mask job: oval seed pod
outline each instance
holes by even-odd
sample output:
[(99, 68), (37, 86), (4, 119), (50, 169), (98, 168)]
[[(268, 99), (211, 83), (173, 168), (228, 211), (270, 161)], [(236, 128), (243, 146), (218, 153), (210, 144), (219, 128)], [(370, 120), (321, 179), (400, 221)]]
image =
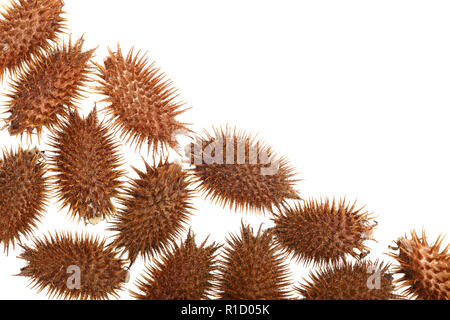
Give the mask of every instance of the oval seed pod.
[(142, 255), (146, 258), (158, 253), (176, 240), (185, 228), (185, 224), (190, 215), (192, 191), (189, 187), (190, 181), (180, 165), (161, 160), (158, 165), (152, 166), (145, 162), (146, 172), (133, 168), (139, 177), (131, 181), (129, 187), (125, 188), (125, 194), (121, 201), (123, 209), (119, 210), (109, 230), (117, 232), (111, 245), (127, 252), (132, 264), (138, 256)]
[(421, 300), (450, 300), (450, 252), (449, 254), (450, 244), (441, 251), (441, 246), (444, 238), (441, 234), (433, 245), (428, 244), (424, 230), (420, 239), (415, 231), (411, 231), (411, 240), (406, 237), (402, 237), (396, 241), (397, 247), (394, 253), (389, 255), (397, 260), (398, 264), (395, 268), (395, 272), (403, 277), (396, 281), (405, 289), (403, 293)]
[(46, 167), (42, 160), (41, 154), (36, 149), (26, 150), (19, 148), (18, 151), (3, 152), (3, 157), (0, 161), (0, 242), (3, 244), (5, 252), (8, 252), (10, 245), (14, 248), (15, 241), (20, 241), (22, 235), (26, 237), (31, 234), (33, 229), (40, 220), (48, 198), (48, 182), (45, 176), (46, 172)]
[(107, 299), (111, 296), (118, 297), (118, 291), (122, 290), (123, 284), (128, 281), (129, 274), (125, 267), (125, 261), (116, 257), (117, 253), (110, 248), (105, 248), (105, 242), (91, 236), (64, 234), (57, 233), (34, 241), (33, 247), (23, 247), (24, 252), (18, 257), (26, 261), (26, 266), (22, 268), (19, 276), (30, 277), (32, 285), (40, 291), (47, 289), (48, 296), (66, 299), (85, 299), (102, 300)]
[(82, 87), (85, 82), (89, 80), (88, 75), (91, 70), (89, 60), (93, 54), (94, 50), (82, 51), (83, 41), (82, 38), (72, 44), (69, 40), (69, 44), (53, 48), (48, 54), (42, 53), (35, 56), (28, 64), (27, 68), (19, 73), (17, 79), (12, 85), (12, 91), (8, 94), (7, 111), (10, 115), (6, 120), (9, 134), (22, 136), (26, 134), (29, 138), (35, 130), (39, 138), (44, 127), (51, 129), (61, 123), (61, 117), (66, 115), (71, 110), (76, 110), (75, 100), (81, 97)]
[(119, 196), (122, 183), (120, 180), (124, 172), (118, 169), (121, 165), (121, 160), (118, 149), (119, 145), (115, 141), (104, 125), (98, 121), (96, 108), (84, 119), (76, 112), (71, 112), (68, 117), (51, 137), (51, 146), (55, 149), (50, 157), (51, 169), (55, 174), (55, 188), (58, 197), (64, 206), (68, 206), (71, 216), (95, 224), (106, 217), (112, 215), (115, 211), (113, 200)]
[(370, 224), (371, 216), (361, 208), (357, 209), (355, 203), (351, 205), (342, 200), (337, 203), (327, 199), (323, 201), (313, 200), (306, 201), (303, 205), (287, 206), (277, 214), (273, 220), (275, 225), (272, 230), (276, 240), (284, 252), (296, 259), (308, 263), (312, 262), (319, 265), (327, 263), (335, 263), (344, 259), (347, 254), (357, 258), (362, 258), (370, 252), (363, 241), (373, 240), (372, 234), (375, 224)]
[(206, 132), (204, 137), (198, 137), (191, 147), (191, 162), (194, 166), (191, 171), (203, 194), (225, 207), (228, 206), (232, 209), (237, 210), (271, 211), (275, 207), (285, 204), (287, 199), (301, 199), (293, 187), (298, 180), (293, 179), (294, 174), (286, 159), (276, 157), (270, 148), (243, 132), (236, 130), (227, 129), (214, 130), (213, 136)]
[(146, 274), (143, 279), (138, 281), (137, 286), (140, 293), (132, 292), (132, 296), (139, 300), (200, 300), (209, 299), (214, 290), (216, 275), (216, 253), (219, 246), (214, 243), (210, 245), (206, 246), (206, 240), (198, 247), (195, 242), (195, 237), (190, 231), (186, 240), (179, 245), (175, 245), (173, 249), (167, 250), (160, 261), (156, 261), (154, 266), (147, 268)]
[(32, 56), (40, 52), (49, 50), (52, 42), (56, 41), (60, 32), (65, 28), (64, 24), (65, 20), (62, 16), (64, 3), (62, 0), (19, 0), (15, 1), (11, 1), (10, 5), (2, 14), (3, 19), (0, 20), (0, 81), (6, 71), (14, 73), (22, 67), (24, 63), (29, 62)]
[(379, 262), (359, 261), (352, 263), (346, 261), (335, 264), (332, 264), (320, 269), (319, 271), (310, 273), (310, 280), (300, 286), (293, 288), (306, 300), (384, 300), (399, 299), (400, 297), (394, 294), (395, 288), (392, 275), (389, 272), (389, 266)]
[(288, 268), (274, 243), (270, 232), (259, 229), (255, 236), (251, 227), (242, 224), (241, 230), (239, 235), (231, 234), (229, 238), (226, 240), (227, 244), (221, 261), (219, 261), (218, 294), (220, 299), (227, 300), (272, 300), (285, 299), (289, 297), (288, 284)]
[(99, 81), (98, 92), (106, 97), (103, 101), (110, 103), (104, 110), (111, 118), (112, 128), (121, 130), (121, 137), (132, 143), (136, 143), (139, 150), (145, 142), (148, 147), (148, 152), (152, 148), (154, 155), (160, 148), (164, 151), (178, 146), (174, 136), (181, 132), (189, 132), (184, 123), (178, 122), (175, 117), (187, 110), (181, 109), (184, 103), (176, 102), (177, 91), (153, 63), (149, 64), (147, 58), (134, 53), (132, 48), (126, 57), (123, 56), (119, 44), (116, 52), (109, 51), (109, 55), (104, 62), (104, 66), (97, 65)]

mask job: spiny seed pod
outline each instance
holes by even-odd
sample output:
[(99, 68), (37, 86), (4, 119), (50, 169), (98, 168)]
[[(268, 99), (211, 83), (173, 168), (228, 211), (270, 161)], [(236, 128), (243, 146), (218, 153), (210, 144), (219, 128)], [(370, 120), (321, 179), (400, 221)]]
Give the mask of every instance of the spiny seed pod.
[(282, 158), (276, 158), (271, 149), (243, 132), (236, 130), (227, 129), (214, 130), (213, 136), (206, 132), (204, 137), (198, 137), (191, 147), (190, 154), (191, 162), (194, 166), (191, 171), (204, 194), (223, 206), (228, 206), (232, 209), (239, 210), (271, 211), (275, 207), (279, 207), (289, 199), (300, 199), (298, 193), (293, 189), (293, 185), (298, 181), (293, 179), (294, 174), (286, 159)]
[(19, 0), (15, 1), (11, 1), (11, 6), (1, 13), (3, 18), (0, 22), (0, 81), (6, 71), (14, 73), (20, 69), (24, 63), (28, 62), (32, 56), (40, 52), (49, 50), (52, 42), (56, 41), (60, 32), (65, 28), (64, 24), (65, 20), (62, 16), (64, 4), (62, 0)]
[(75, 100), (81, 97), (82, 85), (89, 80), (88, 75), (91, 70), (89, 62), (95, 49), (84, 52), (82, 51), (83, 39), (81, 38), (73, 44), (69, 41), (68, 45), (53, 48), (48, 54), (42, 53), (35, 56), (28, 64), (27, 69), (19, 73), (18, 78), (12, 86), (12, 92), (8, 94), (7, 111), (11, 115), (6, 120), (10, 134), (23, 136), (25, 133), (29, 138), (35, 129), (39, 138), (44, 127), (51, 129), (61, 123), (61, 116), (65, 116), (69, 110), (76, 110)]
[(401, 284), (401, 287), (405, 288), (404, 293), (420, 300), (450, 300), (450, 253), (449, 255), (450, 243), (445, 249), (441, 250), (441, 246), (444, 239), (441, 234), (433, 245), (429, 245), (426, 239), (425, 231), (422, 232), (422, 236), (420, 239), (415, 231), (411, 231), (411, 240), (405, 236), (396, 241), (397, 246), (395, 254), (389, 254), (398, 261), (399, 265), (397, 265), (394, 271), (403, 276), (396, 281)]
[(24, 252), (18, 257), (26, 261), (26, 265), (18, 275), (30, 278), (33, 288), (37, 288), (39, 292), (46, 288), (49, 296), (63, 299), (102, 300), (107, 299), (111, 296), (118, 297), (118, 291), (121, 291), (124, 283), (128, 282), (129, 274), (125, 267), (125, 261), (116, 257), (117, 253), (110, 248), (105, 248), (105, 242), (91, 236), (75, 234), (64, 234), (57, 233), (34, 241), (33, 247), (23, 246)]
[(294, 258), (308, 263), (312, 262), (317, 265), (328, 263), (335, 263), (344, 259), (347, 254), (357, 258), (363, 258), (370, 252), (364, 244), (364, 240), (373, 240), (372, 233), (376, 223), (371, 225), (369, 214), (361, 208), (356, 210), (355, 204), (347, 204), (345, 200), (341, 200), (338, 204), (334, 201), (327, 199), (323, 201), (311, 200), (305, 202), (303, 206), (296, 204), (292, 206), (287, 206), (275, 215), (272, 231), (277, 242), (283, 250)]
[(389, 266), (379, 262), (359, 261), (352, 263), (345, 261), (340, 263), (329, 265), (325, 268), (323, 268), (317, 272), (310, 273), (310, 280), (294, 289), (306, 300), (383, 300), (400, 299), (394, 292), (395, 288), (392, 275), (388, 272)]
[(180, 165), (161, 160), (157, 166), (151, 166), (145, 161), (146, 172), (133, 168), (140, 177), (131, 181), (129, 187), (125, 189), (125, 194), (121, 202), (123, 209), (119, 210), (109, 230), (117, 232), (112, 245), (128, 252), (128, 256), (132, 264), (141, 253), (146, 258), (158, 253), (172, 243), (185, 230), (184, 226), (190, 215), (192, 192), (189, 188), (190, 181)]
[(275, 300), (288, 298), (289, 292), (287, 288), (288, 284), (288, 268), (273, 241), (270, 232), (259, 229), (255, 236), (251, 227), (242, 224), (240, 235), (231, 234), (227, 241), (227, 246), (224, 252), (223, 259), (219, 263), (219, 277), (218, 284), (219, 298), (225, 300)]
[(138, 288), (141, 293), (136, 293), (132, 292), (132, 296), (139, 300), (200, 300), (209, 299), (213, 291), (216, 278), (215, 269), (216, 271), (216, 252), (219, 247), (214, 243), (210, 245), (206, 246), (206, 239), (200, 246), (196, 246), (195, 237), (190, 231), (186, 240), (172, 249), (167, 251), (160, 261), (157, 261), (153, 267), (148, 268), (143, 280), (139, 280), (137, 284)]
[(68, 206), (72, 216), (94, 224), (116, 212), (112, 201), (120, 195), (122, 171), (118, 169), (121, 165), (121, 159), (118, 153), (118, 145), (103, 124), (98, 121), (96, 108), (84, 119), (76, 112), (71, 112), (68, 117), (51, 137), (51, 146), (55, 149), (50, 158), (51, 168), (55, 173), (55, 187), (59, 199), (64, 206)]
[(121, 130), (121, 137), (126, 138), (127, 142), (136, 143), (139, 150), (146, 142), (149, 152), (152, 147), (154, 155), (160, 147), (164, 152), (169, 147), (174, 148), (178, 147), (174, 136), (181, 132), (189, 132), (184, 123), (178, 122), (175, 117), (187, 110), (180, 109), (184, 103), (176, 102), (177, 90), (172, 87), (172, 83), (166, 79), (165, 75), (151, 62), (150, 66), (146, 57), (134, 53), (132, 48), (125, 59), (119, 46), (116, 53), (109, 50), (109, 55), (104, 62), (104, 66), (97, 65), (100, 86), (96, 89), (107, 98), (103, 100), (110, 103), (104, 110), (110, 115), (112, 128)]
[(14, 248), (15, 241), (20, 241), (20, 236), (28, 236), (39, 221), (48, 199), (48, 182), (45, 176), (46, 172), (46, 168), (42, 160), (41, 155), (36, 149), (26, 150), (19, 148), (17, 152), (3, 152), (3, 159), (0, 160), (0, 240), (3, 244), (5, 252), (8, 252), (10, 244)]

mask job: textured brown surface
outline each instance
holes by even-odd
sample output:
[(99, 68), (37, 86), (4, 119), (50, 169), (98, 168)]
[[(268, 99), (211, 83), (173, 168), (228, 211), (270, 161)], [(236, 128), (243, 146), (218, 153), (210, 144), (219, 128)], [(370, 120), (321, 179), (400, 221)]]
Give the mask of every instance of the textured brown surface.
[(289, 297), (288, 284), (288, 268), (273, 241), (271, 234), (267, 231), (262, 231), (260, 228), (255, 236), (250, 226), (242, 225), (240, 234), (231, 234), (227, 240), (227, 244), (222, 258), (219, 263), (218, 295), (220, 299), (229, 300), (272, 300), (285, 299)]
[(214, 243), (206, 246), (206, 240), (200, 246), (196, 246), (195, 237), (192, 233), (189, 233), (186, 240), (172, 249), (167, 250), (161, 260), (156, 261), (154, 266), (147, 268), (146, 274), (137, 283), (139, 293), (132, 292), (132, 296), (139, 300), (198, 300), (209, 299), (214, 290), (216, 275), (216, 258), (218, 246)]
[(22, 68), (24, 63), (29, 62), (31, 57), (42, 50), (46, 51), (50, 49), (51, 43), (57, 40), (59, 34), (64, 28), (65, 19), (62, 18), (64, 2), (61, 0), (13, 0), (10, 5), (2, 14), (2, 18), (0, 21), (0, 81), (6, 71), (14, 73)]
[[(344, 259), (347, 254), (356, 258), (367, 255), (369, 251), (363, 241), (371, 239), (374, 225), (370, 223), (371, 218), (365, 210), (355, 208), (355, 204), (348, 204), (344, 199), (336, 203), (327, 199), (325, 200), (310, 200), (301, 205), (288, 206), (275, 215), (273, 231), (277, 242), (283, 250), (297, 260), (302, 260), (307, 263), (313, 262), (315, 264), (334, 263)], [(360, 253), (354, 252), (356, 248)]]
[(130, 181), (130, 185), (125, 190), (125, 194), (121, 200), (122, 208), (117, 214), (109, 229), (116, 233), (112, 245), (127, 252), (132, 264), (139, 255), (149, 257), (165, 248), (174, 242), (185, 229), (185, 225), (190, 215), (192, 191), (189, 187), (190, 182), (186, 174), (182, 169), (180, 165), (161, 160), (157, 166), (151, 166), (145, 162), (146, 171), (141, 171), (134, 168), (139, 177)]
[(119, 146), (103, 124), (98, 121), (95, 108), (84, 120), (77, 112), (71, 112), (68, 118), (50, 139), (54, 150), (50, 157), (51, 169), (54, 173), (55, 187), (58, 197), (64, 206), (68, 207), (72, 216), (82, 220), (87, 221), (97, 218), (104, 218), (111, 215), (116, 211), (112, 201), (120, 195), (121, 179), (123, 173), (119, 168), (121, 164), (121, 158), (118, 151)]
[(46, 203), (48, 199), (48, 193), (49, 189), (47, 180), (45, 177), (46, 170), (45, 166), (42, 162), (41, 155), (37, 150), (23, 150), (20, 148), (15, 152), (12, 151), (3, 153), (3, 157), (0, 161), (0, 243), (2, 243), (6, 252), (8, 252), (9, 247), (14, 245), (16, 241), (20, 241), (22, 235), (26, 236), (31, 234), (42, 215)]
[(450, 243), (445, 249), (440, 249), (444, 239), (441, 235), (433, 245), (428, 244), (424, 230), (421, 239), (414, 230), (412, 231), (410, 240), (405, 236), (396, 241), (398, 248), (396, 253), (390, 255), (396, 259), (398, 263), (395, 267), (395, 272), (402, 275), (398, 282), (404, 290), (404, 293), (421, 300), (450, 300), (450, 253), (449, 255)]
[[(191, 148), (191, 162), (195, 165), (191, 171), (203, 194), (222, 206), (228, 206), (232, 209), (246, 211), (250, 210), (257, 211), (270, 210), (285, 203), (287, 199), (299, 199), (298, 193), (293, 189), (294, 185), (298, 180), (293, 179), (294, 175), (293, 169), (284, 158), (277, 158), (270, 149), (243, 132), (227, 128), (215, 130), (212, 135), (206, 132), (204, 137), (199, 137)], [(274, 164), (275, 170), (270, 166)]]
[(176, 116), (184, 112), (183, 103), (177, 101), (177, 90), (172, 87), (172, 83), (155, 67), (154, 63), (148, 64), (148, 60), (144, 55), (136, 54), (131, 50), (125, 58), (123, 54), (119, 46), (116, 52), (109, 51), (109, 55), (104, 62), (104, 66), (97, 65), (100, 86), (96, 89), (107, 98), (103, 99), (110, 104), (104, 110), (110, 116), (112, 128), (121, 130), (121, 137), (141, 148), (143, 144), (147, 144), (148, 150), (152, 149), (154, 153), (176, 147), (175, 134), (179, 131), (188, 131), (184, 124), (177, 121)]
[[(294, 289), (305, 299), (308, 300), (387, 300), (400, 298), (394, 292), (393, 278), (389, 271), (389, 266), (379, 262), (359, 261), (352, 263), (345, 261), (335, 264), (331, 264), (317, 271), (310, 274), (310, 279)], [(376, 280), (377, 276), (379, 280)]]
[(35, 132), (39, 138), (44, 127), (51, 129), (60, 123), (63, 116), (67, 115), (68, 111), (76, 109), (75, 101), (81, 97), (83, 83), (89, 80), (88, 75), (90, 71), (89, 60), (93, 54), (94, 50), (82, 51), (83, 40), (79, 39), (73, 44), (71, 43), (49, 49), (48, 53), (43, 53), (34, 57), (25, 70), (19, 73), (16, 80), (12, 85), (12, 92), (8, 94), (7, 111), (10, 115), (7, 119), (9, 134), (14, 135), (25, 135), (30, 136)]
[[(33, 247), (25, 247), (19, 258), (26, 260), (26, 266), (21, 269), (20, 276), (29, 277), (34, 287), (41, 291), (45, 288), (50, 297), (69, 299), (108, 299), (109, 295), (117, 297), (118, 291), (122, 290), (123, 283), (127, 281), (127, 272), (124, 267), (125, 262), (117, 257), (116, 253), (110, 248), (105, 248), (104, 241), (100, 241), (96, 238), (84, 235), (58, 234), (35, 240)], [(75, 265), (80, 271), (80, 287), (71, 289), (68, 285), (68, 280), (73, 274), (71, 270)]]

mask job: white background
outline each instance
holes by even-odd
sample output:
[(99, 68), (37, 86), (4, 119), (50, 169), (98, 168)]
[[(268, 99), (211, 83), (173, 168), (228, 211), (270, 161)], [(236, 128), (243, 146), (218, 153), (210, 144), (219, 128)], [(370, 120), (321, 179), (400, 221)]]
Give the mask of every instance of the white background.
[[(297, 185), (302, 197), (345, 197), (358, 202), (376, 215), (379, 225), (375, 233), (378, 243), (368, 242), (372, 249), (371, 257), (391, 261), (385, 254), (391, 242), (412, 229), (426, 229), (431, 240), (449, 230), (450, 158), (449, 148), (450, 130), (448, 126), (450, 99), (450, 3), (446, 1), (318, 1), (220, 1), (66, 0), (66, 15), (73, 39), (85, 33), (86, 48), (97, 47), (95, 62), (103, 62), (108, 45), (114, 48), (119, 41), (125, 54), (133, 46), (148, 52), (149, 57), (161, 68), (180, 90), (180, 96), (192, 109), (179, 117), (181, 121), (193, 123), (192, 129), (199, 132), (204, 128), (229, 124), (257, 134), (280, 154), (286, 156), (296, 168), (302, 181)], [(268, 218), (257, 214), (239, 213), (220, 208), (209, 201), (196, 196), (194, 202), (197, 209), (191, 221), (199, 241), (210, 235), (210, 239), (222, 243), (229, 232), (239, 232), (241, 218), (256, 228), (262, 223), (269, 226)], [(0, 253), (0, 299), (46, 299), (46, 295), (27, 287), (28, 279), (14, 276), (25, 263), (15, 257), (21, 253), (19, 248), (8, 255)], [(59, 210), (53, 201), (34, 235), (56, 230), (75, 230), (108, 236), (104, 231), (106, 223), (87, 227), (73, 222), (68, 218), (66, 209)], [(124, 145), (123, 152), (129, 164), (142, 168), (143, 164), (133, 148)], [(292, 282), (297, 283), (309, 272), (310, 267), (292, 263)], [(133, 267), (128, 289), (135, 289), (134, 281), (143, 271), (143, 263), (139, 260)], [(18, 147), (19, 141), (2, 131), (0, 137), (2, 147)], [(93, 95), (79, 103), (85, 115), (101, 97)], [(1, 84), (1, 93), (8, 91), (7, 78)], [(130, 297), (125, 290), (120, 297), (125, 300)], [(130, 177), (136, 177), (127, 166)], [(48, 149), (44, 142), (40, 148)]]

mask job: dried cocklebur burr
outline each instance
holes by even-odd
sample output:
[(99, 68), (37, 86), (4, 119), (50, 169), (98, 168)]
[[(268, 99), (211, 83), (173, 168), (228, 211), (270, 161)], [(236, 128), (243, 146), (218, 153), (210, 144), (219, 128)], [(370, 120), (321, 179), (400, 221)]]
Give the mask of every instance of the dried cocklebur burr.
[(353, 263), (346, 261), (341, 262), (323, 267), (319, 271), (310, 273), (310, 279), (306, 283), (294, 288), (304, 299), (309, 300), (387, 300), (398, 299), (401, 298), (394, 293), (395, 289), (392, 276), (389, 272), (389, 266), (377, 261), (373, 262), (369, 261), (357, 261)]
[(135, 54), (132, 48), (125, 58), (119, 45), (116, 52), (109, 51), (109, 55), (104, 62), (104, 66), (97, 65), (99, 81), (98, 92), (106, 97), (103, 101), (109, 104), (103, 109), (110, 117), (110, 123), (112, 128), (121, 132), (121, 137), (132, 143), (136, 143), (137, 149), (141, 148), (143, 144), (147, 144), (148, 150), (152, 149), (154, 155), (159, 151), (165, 151), (169, 148), (177, 148), (177, 142), (174, 136), (181, 132), (190, 132), (186, 125), (176, 120), (177, 116), (187, 110), (182, 109), (183, 103), (177, 101), (177, 90), (173, 88), (172, 84), (160, 70), (153, 63), (149, 64), (147, 58), (143, 55)]
[(49, 186), (46, 176), (46, 167), (41, 158), (41, 153), (37, 149), (25, 150), (19, 147), (18, 151), (3, 152), (3, 157), (0, 161), (0, 241), (3, 245), (7, 253), (11, 244), (14, 249), (15, 242), (20, 241), (22, 235), (26, 237), (31, 234), (41, 217), (48, 199)]
[(137, 282), (139, 293), (132, 292), (132, 296), (139, 300), (199, 300), (210, 299), (213, 293), (216, 279), (216, 257), (219, 246), (214, 243), (206, 246), (206, 240), (198, 247), (195, 241), (195, 237), (190, 231), (186, 240), (179, 245), (174, 245), (174, 248), (166, 249), (160, 261), (156, 261), (154, 266), (148, 267), (146, 273), (141, 280)]
[(270, 232), (259, 229), (256, 236), (250, 226), (242, 224), (240, 234), (231, 234), (227, 240), (227, 244), (222, 259), (219, 260), (218, 293), (219, 298), (223, 300), (276, 300), (289, 298), (288, 281), (288, 267), (273, 240)]
[(294, 170), (285, 158), (279, 158), (275, 156), (271, 149), (253, 137), (237, 129), (232, 130), (228, 128), (224, 129), (215, 129), (212, 135), (205, 131), (205, 137), (197, 137), (195, 141), (187, 151), (193, 165), (191, 172), (204, 195), (217, 203), (235, 210), (271, 211), (275, 207), (280, 207), (289, 199), (301, 199), (294, 189), (294, 185), (298, 180), (294, 179)]
[(115, 235), (111, 245), (127, 252), (132, 264), (140, 254), (147, 258), (164, 249), (174, 242), (185, 229), (185, 225), (191, 214), (190, 209), (193, 209), (191, 203), (193, 192), (190, 188), (190, 180), (179, 164), (170, 163), (166, 160), (160, 160), (159, 164), (152, 166), (145, 162), (146, 171), (141, 171), (133, 167), (139, 177), (131, 181), (129, 186), (125, 188), (124, 194), (120, 201), (122, 208), (116, 214), (109, 230), (114, 231)]
[(397, 248), (392, 248), (396, 252), (389, 254), (399, 262), (395, 267), (395, 273), (403, 276), (397, 281), (404, 290), (404, 294), (410, 295), (414, 298), (422, 300), (450, 300), (450, 253), (449, 255), (450, 244), (443, 249), (441, 247), (444, 238), (441, 234), (433, 245), (428, 244), (424, 229), (420, 239), (415, 231), (411, 231), (411, 240), (407, 236), (399, 238), (396, 242)]
[(58, 35), (65, 27), (64, 23), (66, 19), (62, 18), (64, 2), (61, 0), (14, 0), (6, 10), (1, 13), (2, 17), (0, 21), (0, 81), (7, 71), (13, 74), (22, 69), (24, 64), (28, 63), (31, 59), (33, 55), (37, 55), (41, 52), (50, 50), (52, 42), (54, 42), (58, 39)]
[(52, 129), (56, 126), (61, 124), (62, 117), (66, 116), (68, 112), (78, 109), (74, 102), (80, 98), (83, 90), (82, 86), (88, 81), (91, 70), (89, 62), (95, 50), (82, 51), (83, 41), (81, 37), (73, 45), (70, 40), (69, 43), (49, 49), (47, 53), (39, 53), (29, 61), (26, 68), (18, 73), (17, 77), (8, 96), (6, 113), (11, 113), (6, 120), (8, 130), (11, 135), (30, 136), (35, 132), (39, 138), (44, 128)]
[(337, 203), (333, 200), (325, 200), (308, 200), (302, 205), (286, 206), (275, 215), (272, 231), (277, 242), (284, 252), (290, 255), (297, 260), (301, 260), (307, 263), (312, 262), (317, 265), (337, 262), (344, 259), (347, 254), (357, 258), (362, 258), (370, 252), (364, 242), (373, 239), (372, 233), (376, 223), (371, 223), (372, 217), (361, 208), (357, 209), (354, 204), (349, 204), (343, 199)]
[(57, 233), (53, 235), (46, 236), (42, 239), (36, 239), (32, 247), (24, 246), (24, 252), (18, 257), (26, 261), (26, 266), (22, 268), (19, 276), (30, 277), (32, 285), (40, 291), (47, 289), (48, 296), (66, 299), (87, 299), (100, 300), (107, 299), (111, 296), (118, 297), (118, 292), (123, 289), (123, 284), (128, 282), (129, 274), (125, 266), (126, 261), (119, 258), (117, 252), (110, 248), (105, 247), (105, 241), (100, 241), (97, 237), (75, 234)]
[(63, 206), (67, 206), (72, 216), (90, 223), (95, 224), (106, 217), (111, 216), (115, 211), (113, 200), (120, 196), (121, 178), (125, 172), (119, 169), (122, 160), (118, 150), (119, 146), (115, 141), (113, 136), (103, 124), (98, 121), (96, 108), (84, 119), (76, 112), (70, 112), (68, 119), (63, 121), (61, 125), (50, 138), (50, 146), (54, 149), (49, 159), (51, 165), (50, 169), (54, 172), (55, 188), (56, 193)]

